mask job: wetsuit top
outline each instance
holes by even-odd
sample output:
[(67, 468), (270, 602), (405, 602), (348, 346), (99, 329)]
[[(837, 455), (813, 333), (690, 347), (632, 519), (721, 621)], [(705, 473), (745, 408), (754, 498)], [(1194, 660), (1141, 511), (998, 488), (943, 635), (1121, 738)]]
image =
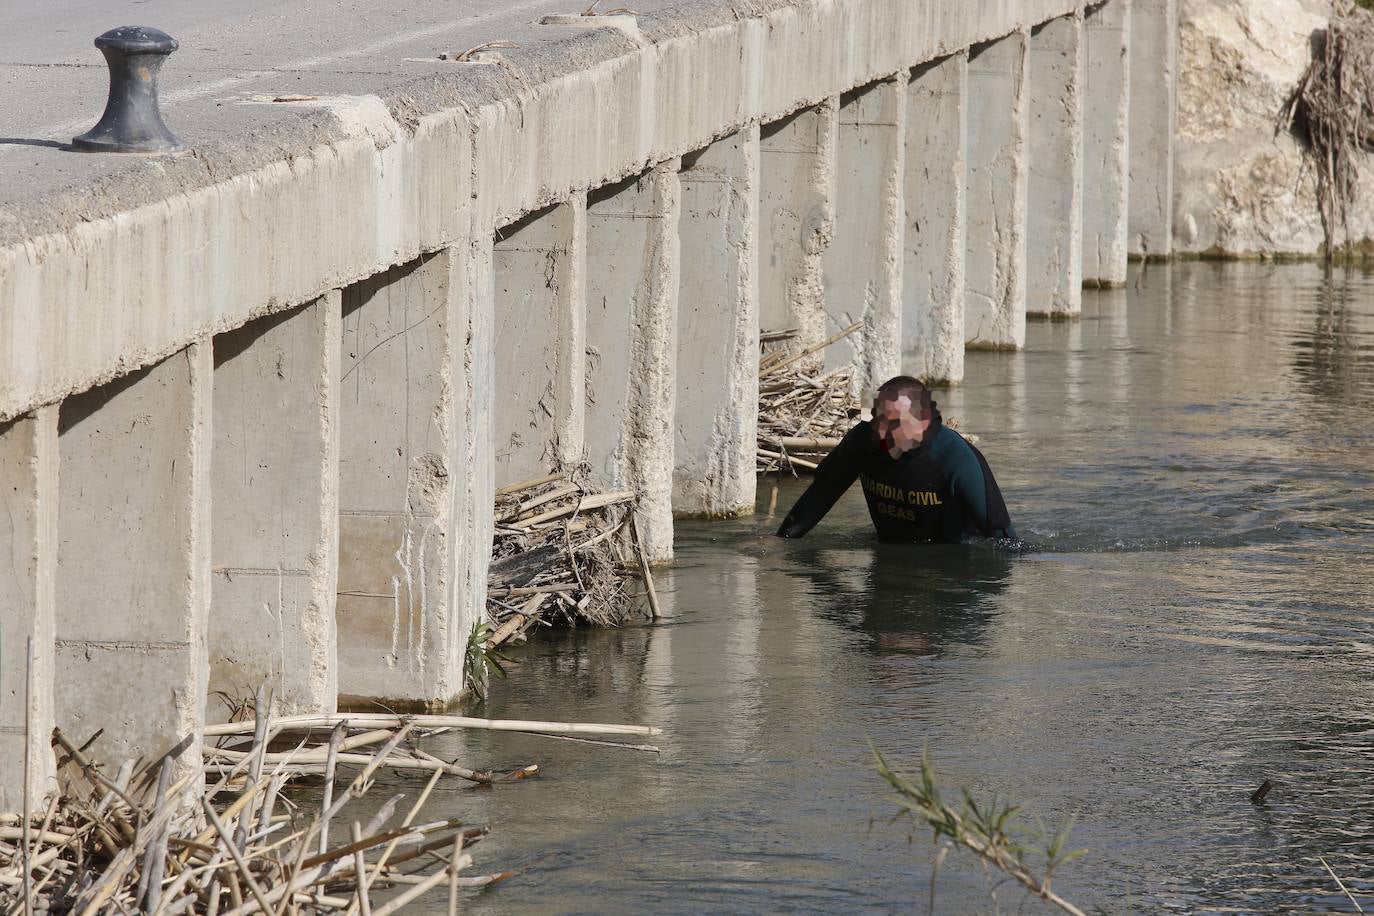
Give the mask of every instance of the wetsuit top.
[(855, 480), (860, 480), (875, 529), (881, 540), (893, 542), (958, 542), (966, 535), (976, 534), (988, 537), (1016, 537), (1015, 532), (992, 472), (980, 452), (956, 432), (943, 426), (937, 410), (920, 445), (895, 459), (878, 445), (869, 420), (858, 423), (820, 463), (813, 482), (789, 512), (777, 535), (791, 539), (803, 536), (820, 521)]

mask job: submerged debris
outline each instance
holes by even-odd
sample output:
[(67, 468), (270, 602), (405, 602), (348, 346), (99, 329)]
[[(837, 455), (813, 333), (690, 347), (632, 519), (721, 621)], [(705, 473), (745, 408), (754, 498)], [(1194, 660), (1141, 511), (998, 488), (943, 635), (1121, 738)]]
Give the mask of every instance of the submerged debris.
[[(260, 693), (254, 720), (206, 727), (206, 741), (224, 740), (225, 747), (205, 746), (206, 770), (178, 775), (170, 757), (141, 767), (130, 760), (111, 778), (85, 756), (84, 750), (55, 730), (62, 791), (50, 799), (42, 816), (0, 815), (0, 906), (4, 912), (145, 913), (358, 913), (377, 916), (398, 912), (429, 890), (448, 888), (449, 913), (456, 912), (458, 888), (487, 886), (513, 876), (511, 871), (464, 875), (474, 862), (468, 850), (489, 833), (487, 827), (467, 827), (451, 817), (427, 821), (421, 814), (439, 778), (453, 776), (481, 783), (535, 775), (533, 764), (507, 773), (468, 770), (414, 748), (414, 738), (456, 728), (535, 732), (555, 737), (580, 734), (649, 736), (659, 732), (653, 727), (475, 719), (466, 717), (345, 714), (270, 718)], [(368, 793), (382, 768), (420, 771), (430, 777), (412, 801), (400, 793), (359, 817), (353, 803)], [(308, 773), (324, 778), (319, 808), (293, 803), (282, 788)]]
[(1374, 149), (1374, 14), (1349, 3), (1340, 4), (1327, 29), (1313, 36), (1311, 62), (1280, 113), (1278, 128), (1291, 130), (1302, 143), (1316, 179), (1318, 209), (1326, 241), (1325, 255), (1329, 262), (1341, 241), (1351, 242), (1347, 214), (1357, 200), (1360, 156)]
[[(622, 625), (641, 608), (641, 597), (647, 596), (651, 616), (658, 617), (652, 578), (634, 520), (634, 491), (596, 492), (583, 482), (580, 474), (555, 473), (499, 489), (496, 500), (496, 524), (488, 586), (488, 615), (493, 631), (484, 643), (488, 650), (524, 634), (538, 624), (564, 623), (613, 627)], [(628, 586), (631, 579), (644, 580), (644, 596)]]

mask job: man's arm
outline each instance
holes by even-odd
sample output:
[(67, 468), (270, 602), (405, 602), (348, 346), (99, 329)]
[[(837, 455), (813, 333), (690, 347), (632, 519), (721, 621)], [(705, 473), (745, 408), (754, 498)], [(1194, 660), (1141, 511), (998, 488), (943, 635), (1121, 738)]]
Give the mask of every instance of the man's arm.
[(962, 504), (977, 534), (987, 537), (1017, 537), (998, 486), (986, 461), (978, 450), (959, 435), (946, 427), (941, 435), (950, 437), (935, 450), (933, 456), (945, 474), (953, 494)]
[(820, 462), (812, 483), (788, 513), (777, 533), (780, 538), (800, 538), (810, 531), (830, 510), (839, 498), (854, 482), (859, 473), (863, 456), (873, 447), (869, 424), (863, 421), (849, 431), (837, 447)]

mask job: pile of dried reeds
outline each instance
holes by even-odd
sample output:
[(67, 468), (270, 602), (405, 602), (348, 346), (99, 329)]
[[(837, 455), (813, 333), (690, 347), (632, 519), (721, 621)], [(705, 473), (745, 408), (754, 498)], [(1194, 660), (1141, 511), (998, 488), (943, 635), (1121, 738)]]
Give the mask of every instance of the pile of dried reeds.
[(1326, 258), (1330, 261), (1340, 241), (1351, 242), (1347, 214), (1357, 200), (1360, 157), (1374, 149), (1374, 15), (1350, 2), (1339, 3), (1327, 29), (1313, 36), (1312, 60), (1280, 113), (1279, 130), (1290, 129), (1301, 140), (1316, 177), (1318, 207), (1326, 241)]
[(848, 366), (818, 375), (806, 373), (801, 367), (806, 358), (843, 339), (857, 330), (862, 324), (857, 323), (818, 344), (796, 351), (789, 345), (796, 337), (796, 330), (765, 333), (760, 338), (759, 392), (757, 446), (757, 470), (761, 473), (815, 469), (820, 459), (832, 449), (859, 418), (862, 406), (852, 392), (853, 369)]
[[(425, 820), (420, 815), (437, 781), (448, 774), (477, 782), (532, 776), (538, 769), (530, 765), (509, 773), (474, 772), (408, 745), (418, 736), (454, 728), (480, 728), (564, 736), (579, 734), (654, 735), (653, 727), (489, 720), (455, 716), (336, 715), (269, 718), (260, 694), (254, 721), (206, 727), (206, 739), (230, 742), (226, 747), (205, 747), (205, 779), (193, 772), (177, 778), (171, 758), (140, 768), (131, 760), (109, 778), (78, 747), (55, 730), (63, 792), (51, 798), (41, 818), (0, 813), (0, 909), (13, 915), (41, 910), (87, 914), (112, 912), (165, 914), (342, 913), (382, 916), (397, 912), (431, 889), (448, 888), (450, 913), (455, 912), (459, 888), (485, 886), (512, 876), (511, 872), (464, 875), (474, 862), (467, 850), (487, 834), (486, 827), (465, 827), (454, 819)], [(405, 795), (395, 794), (365, 820), (350, 816), (349, 805), (367, 794), (379, 769), (423, 770), (430, 778), (398, 822), (394, 816)], [(281, 789), (304, 773), (324, 776), (323, 798), (317, 811), (291, 803)], [(372, 754), (358, 754), (357, 749), (381, 744)]]
[(642, 579), (651, 617), (659, 617), (652, 576), (634, 519), (635, 492), (594, 492), (579, 473), (555, 473), (498, 489), (493, 553), (488, 582), (488, 616), (495, 631), (485, 643), (491, 649), (527, 632), (536, 625), (556, 623), (619, 626), (640, 608), (642, 595), (628, 587), (631, 579)]

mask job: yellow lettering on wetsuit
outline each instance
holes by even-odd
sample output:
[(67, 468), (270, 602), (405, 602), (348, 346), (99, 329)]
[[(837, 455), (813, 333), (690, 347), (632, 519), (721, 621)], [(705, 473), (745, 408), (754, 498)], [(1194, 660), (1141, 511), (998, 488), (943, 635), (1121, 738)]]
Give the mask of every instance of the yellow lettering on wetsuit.
[(907, 489), (876, 481), (865, 475), (861, 475), (861, 484), (864, 490), (877, 498), (876, 511), (882, 515), (907, 521), (916, 521), (916, 515), (914, 511), (892, 503), (916, 506), (939, 506), (943, 504), (937, 491)]

